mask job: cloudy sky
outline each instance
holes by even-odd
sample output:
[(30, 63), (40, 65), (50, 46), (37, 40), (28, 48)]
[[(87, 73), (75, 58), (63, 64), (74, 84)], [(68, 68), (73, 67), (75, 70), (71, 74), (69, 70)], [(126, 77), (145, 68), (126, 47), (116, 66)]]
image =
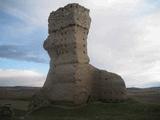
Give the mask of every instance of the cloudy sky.
[(42, 86), (45, 80), (48, 70), (49, 59), (47, 53), (42, 49), (43, 42), (47, 37), (47, 20), (50, 12), (69, 3), (74, 2), (78, 3), (90, 9), (90, 14), (92, 21), (90, 31), (88, 37), (88, 52), (90, 59), (90, 63), (99, 68), (102, 69), (120, 74), (126, 82), (127, 87), (145, 87), (160, 86), (160, 15), (160, 0), (0, 0), (0, 86)]

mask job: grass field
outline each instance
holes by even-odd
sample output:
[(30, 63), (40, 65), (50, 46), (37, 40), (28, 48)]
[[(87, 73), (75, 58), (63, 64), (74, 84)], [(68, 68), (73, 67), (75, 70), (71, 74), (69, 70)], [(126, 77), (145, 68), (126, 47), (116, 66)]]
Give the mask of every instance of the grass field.
[(91, 103), (82, 107), (74, 109), (67, 109), (55, 107), (48, 107), (40, 109), (34, 112), (28, 117), (24, 120), (160, 120), (160, 104), (156, 104), (142, 103), (131, 100), (128, 100), (128, 101), (121, 103), (103, 103), (99, 102)]
[(141, 89), (137, 88), (128, 88), (127, 91), (128, 97), (133, 98), (138, 101), (144, 103), (155, 103), (160, 104), (160, 87), (156, 87), (154, 88), (145, 88)]
[[(127, 95), (131, 99), (124, 102), (118, 103), (111, 103), (93, 102), (86, 105), (85, 106), (73, 109), (68, 109), (65, 107), (62, 108), (55, 106), (50, 107), (42, 108), (34, 112), (24, 119), (27, 120), (160, 120), (160, 88), (150, 88), (142, 89), (134, 88), (131, 88), (127, 89), (128, 93)], [(22, 120), (27, 112), (26, 111), (28, 107), (29, 102), (28, 99), (21, 99), (24, 97), (18, 97), (18, 99), (3, 99), (6, 97), (1, 96), (0, 103), (0, 105), (11, 104), (11, 107), (14, 108), (15, 114), (15, 119), (13, 120)], [(13, 92), (12, 87), (11, 92), (6, 92), (10, 95), (14, 96), (14, 94), (18, 94)], [(19, 91), (19, 87), (18, 90), (15, 90), (18, 88), (14, 88), (14, 91)], [(27, 92), (28, 88), (25, 88), (27, 93), (31, 91)], [(0, 120), (5, 120), (1, 118), (0, 118)], [(24, 91), (22, 90), (20, 88), (20, 91)], [(34, 90), (34, 88), (31, 89)]]

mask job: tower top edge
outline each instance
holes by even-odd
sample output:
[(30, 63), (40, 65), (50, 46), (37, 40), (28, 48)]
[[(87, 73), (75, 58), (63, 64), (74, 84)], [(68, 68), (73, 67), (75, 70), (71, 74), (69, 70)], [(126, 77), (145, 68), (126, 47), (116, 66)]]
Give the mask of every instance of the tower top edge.
[(68, 4), (63, 7), (61, 7), (56, 10), (51, 12), (52, 15), (53, 13), (53, 15), (58, 13), (61, 12), (65, 11), (66, 10), (73, 10), (77, 9), (82, 10), (87, 12), (91, 11), (89, 9), (77, 3), (70, 3)]

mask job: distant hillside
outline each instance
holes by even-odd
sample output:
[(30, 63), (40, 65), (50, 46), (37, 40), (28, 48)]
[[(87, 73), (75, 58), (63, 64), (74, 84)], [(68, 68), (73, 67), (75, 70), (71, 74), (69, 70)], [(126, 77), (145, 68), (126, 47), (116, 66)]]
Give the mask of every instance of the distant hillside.
[[(41, 88), (39, 87), (22, 87), (24, 86), (20, 87), (18, 86), (16, 87), (0, 87), (0, 99), (4, 99), (17, 100), (29, 100), (32, 96), (35, 93)], [(160, 87), (153, 87), (151, 88), (127, 88), (127, 90), (128, 94), (127, 92), (129, 98), (133, 98), (141, 102), (158, 103), (160, 103)]]
[(137, 101), (151, 103), (160, 103), (160, 87), (153, 87), (151, 88), (127, 88), (128, 96), (128, 97), (136, 99)]
[(17, 99), (20, 100), (26, 100), (30, 99), (33, 94), (37, 92), (40, 88), (38, 87), (26, 87), (20, 86), (22, 87), (17, 86), (15, 87), (0, 87), (0, 99), (4, 99), (17, 100)]

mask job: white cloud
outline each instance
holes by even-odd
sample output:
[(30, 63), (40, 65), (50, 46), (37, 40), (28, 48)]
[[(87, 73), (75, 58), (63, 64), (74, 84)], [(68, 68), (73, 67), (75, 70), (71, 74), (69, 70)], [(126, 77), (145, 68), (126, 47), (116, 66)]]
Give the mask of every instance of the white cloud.
[(42, 86), (45, 80), (45, 76), (43, 74), (30, 70), (24, 70), (8, 69), (0, 69), (0, 86)]
[(30, 77), (34, 77), (43, 76), (39, 73), (34, 71), (26, 70), (22, 70), (8, 69), (4, 70), (6, 69), (0, 69), (0, 77), (6, 77), (4, 78), (9, 77), (15, 77), (19, 76), (23, 77), (27, 76)]
[[(144, 10), (147, 3), (139, 4), (145, 1), (140, 1), (135, 4), (125, 4), (127, 3), (120, 4), (114, 0), (115, 3), (110, 7), (103, 9), (104, 12), (95, 10), (96, 15), (92, 15), (92, 28), (90, 32), (89, 39), (89, 54), (91, 58), (91, 63), (100, 68), (115, 72), (120, 74), (125, 80), (128, 87), (134, 86), (137, 87), (143, 87), (147, 86), (148, 87), (154, 85), (150, 83), (155, 82), (160, 83), (160, 71), (154, 66), (160, 66), (159, 60), (160, 56), (159, 52), (160, 50), (159, 46), (160, 46), (159, 38), (160, 38), (159, 34), (160, 28), (159, 22), (158, 22), (160, 18), (159, 14), (160, 10), (153, 11), (153, 9), (149, 10)], [(148, 14), (145, 12), (148, 11)]]

